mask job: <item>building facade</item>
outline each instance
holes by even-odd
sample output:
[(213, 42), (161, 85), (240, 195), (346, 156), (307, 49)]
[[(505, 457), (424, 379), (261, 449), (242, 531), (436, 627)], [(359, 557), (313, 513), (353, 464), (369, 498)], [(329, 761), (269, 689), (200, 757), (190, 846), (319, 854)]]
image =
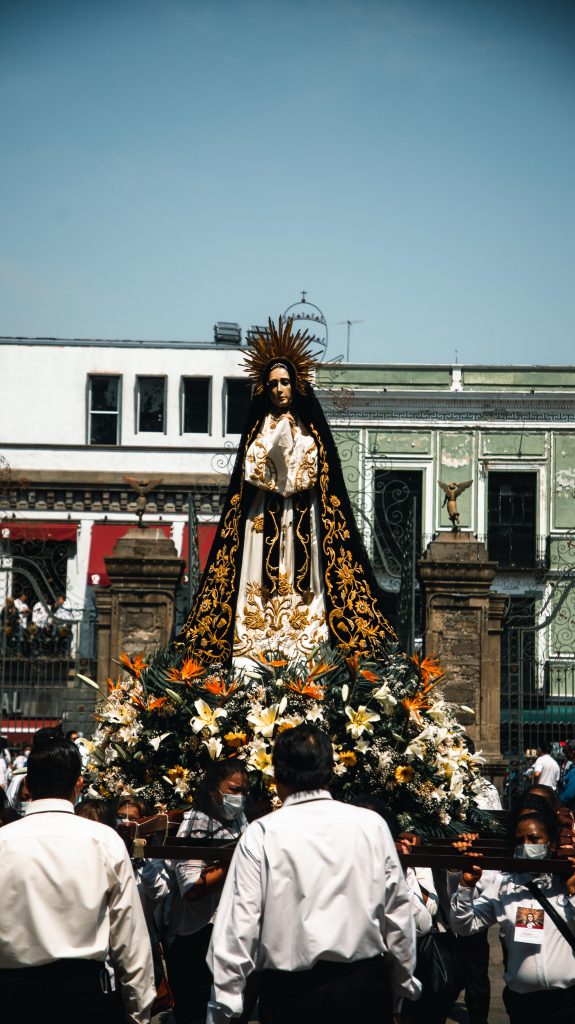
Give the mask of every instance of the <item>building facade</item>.
[[(337, 440), (346, 479), (361, 529), (386, 595), (391, 620), (411, 627), (404, 633), (406, 645), (424, 643), (425, 627), (417, 578), (417, 562), (433, 537), (452, 529), (441, 484), (467, 484), (458, 499), (459, 527), (483, 540), (497, 568), (493, 588), (508, 601), (502, 660), (502, 746), (505, 754), (519, 754), (549, 728), (556, 739), (575, 736), (575, 593), (570, 589), (575, 567), (575, 367), (325, 365), (318, 371), (317, 385)], [(52, 591), (64, 594), (68, 609), (82, 619), (91, 601), (90, 587), (108, 585), (104, 559), (138, 516), (173, 539), (177, 553), (186, 559), (190, 497), (198, 520), (201, 562), (207, 557), (250, 395), (241, 367), (243, 350), (238, 339), (203, 343), (26, 339), (0, 340), (0, 457), (0, 527), (4, 547), (0, 583), (0, 604), (22, 586), (32, 602), (34, 585), (22, 575), (15, 579), (11, 557), (41, 560)], [(13, 700), (5, 706), (5, 713), (16, 711)], [(82, 652), (78, 634), (72, 650)]]

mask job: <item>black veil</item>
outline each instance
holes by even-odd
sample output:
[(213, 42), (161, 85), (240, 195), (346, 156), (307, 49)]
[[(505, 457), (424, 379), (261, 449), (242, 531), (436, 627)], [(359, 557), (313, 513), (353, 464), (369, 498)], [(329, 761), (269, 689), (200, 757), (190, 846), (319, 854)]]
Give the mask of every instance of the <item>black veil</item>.
[[(347, 658), (353, 654), (374, 655), (383, 650), (396, 649), (398, 639), (383, 612), (381, 594), (354, 517), (334, 439), (320, 404), (311, 385), (306, 384), (304, 393), (295, 397), (292, 408), (315, 441), (318, 452), (318, 480), (316, 486), (320, 512), (320, 557), (325, 594), (326, 616), (330, 640)], [(246, 452), (256, 437), (269, 410), (269, 398), (264, 394), (253, 397), (241, 438), (219, 525), (196, 599), (176, 643), (184, 646), (186, 656), (192, 656), (203, 663), (228, 663), (232, 660), (237, 598), (241, 572), (245, 527), (256, 489), (244, 479)]]

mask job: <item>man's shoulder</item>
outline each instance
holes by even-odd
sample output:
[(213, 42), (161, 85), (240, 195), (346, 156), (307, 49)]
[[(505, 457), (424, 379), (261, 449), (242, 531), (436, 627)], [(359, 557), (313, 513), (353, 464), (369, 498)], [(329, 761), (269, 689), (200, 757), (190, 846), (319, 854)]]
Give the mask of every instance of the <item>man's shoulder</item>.
[(295, 826), (296, 822), (305, 823), (305, 828), (313, 829), (314, 824), (323, 825), (330, 821), (339, 827), (349, 826), (379, 833), (387, 831), (387, 826), (381, 817), (372, 810), (337, 800), (320, 799), (287, 804), (252, 822), (244, 834), (248, 841), (257, 835), (261, 836), (281, 831), (288, 831)]

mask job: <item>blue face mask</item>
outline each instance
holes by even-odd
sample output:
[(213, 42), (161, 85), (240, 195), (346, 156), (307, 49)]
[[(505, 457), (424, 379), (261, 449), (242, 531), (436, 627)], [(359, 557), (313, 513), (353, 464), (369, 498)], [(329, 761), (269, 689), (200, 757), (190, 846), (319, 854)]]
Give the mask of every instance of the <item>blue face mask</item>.
[(538, 844), (526, 843), (515, 847), (514, 856), (517, 858), (521, 859), (540, 860), (548, 857), (549, 844)]
[(242, 794), (226, 794), (222, 794), (222, 804), (220, 808), (220, 815), (226, 820), (233, 820), (239, 817), (243, 810), (245, 803), (245, 796)]

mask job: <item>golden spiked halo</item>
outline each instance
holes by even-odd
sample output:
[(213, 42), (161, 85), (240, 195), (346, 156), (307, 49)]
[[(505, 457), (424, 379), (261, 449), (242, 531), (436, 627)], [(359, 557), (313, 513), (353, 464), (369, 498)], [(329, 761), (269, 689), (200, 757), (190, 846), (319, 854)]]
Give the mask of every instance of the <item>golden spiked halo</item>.
[(318, 364), (311, 351), (312, 340), (307, 331), (299, 331), (292, 333), (292, 321), (288, 319), (285, 323), (280, 315), (277, 328), (270, 317), (266, 334), (261, 334), (249, 340), (249, 348), (243, 360), (243, 368), (254, 383), (256, 396), (262, 394), (266, 387), (266, 370), (271, 362), (283, 360), (291, 364), (295, 372), (297, 389), (301, 394), (305, 394), (305, 385), (311, 383), (313, 371)]

